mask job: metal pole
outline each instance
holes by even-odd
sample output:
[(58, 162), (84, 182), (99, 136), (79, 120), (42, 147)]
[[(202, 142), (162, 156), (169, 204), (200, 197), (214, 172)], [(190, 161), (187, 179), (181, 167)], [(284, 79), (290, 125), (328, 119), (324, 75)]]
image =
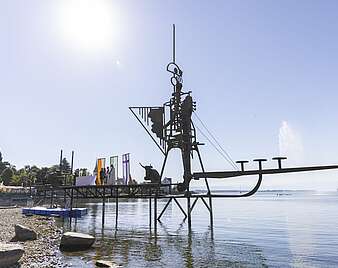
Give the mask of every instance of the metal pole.
[[(209, 199), (209, 210), (210, 222), (210, 226), (213, 227), (213, 215), (212, 198), (211, 193), (207, 178), (205, 178), (205, 182), (207, 187)], [(199, 151), (198, 146), (196, 146), (196, 150), (199, 158), (199, 160), (203, 173), (205, 172), (204, 166), (202, 160), (201, 155)]]
[(60, 157), (60, 164), (59, 165), (60, 173), (62, 173), (62, 161), (63, 155), (63, 151), (61, 148)]
[(171, 202), (172, 201), (172, 197), (171, 199), (170, 197), (162, 211), (161, 212), (158, 218), (159, 222), (160, 220), (160, 219), (164, 213)]
[(212, 201), (212, 197), (210, 193), (209, 194), (209, 205), (210, 221), (210, 225), (212, 229), (213, 226), (213, 210)]
[(188, 185), (187, 194), (187, 205), (188, 221), (188, 232), (191, 233), (191, 211), (190, 196), (190, 192), (189, 187)]
[(74, 155), (74, 151), (72, 151), (71, 160), (71, 175), (73, 171)]
[(162, 179), (164, 171), (164, 170), (166, 163), (168, 155), (168, 151), (167, 153), (166, 151), (165, 156), (162, 166), (160, 175), (160, 179)]
[(104, 228), (105, 216), (105, 200), (106, 202), (105, 198), (106, 200), (105, 195), (105, 186), (103, 189), (103, 197), (102, 212), (102, 228)]
[(186, 213), (180, 204), (176, 199), (177, 198), (173, 197), (174, 202), (175, 202), (181, 211), (184, 215), (184, 217), (185, 215), (184, 220), (187, 218), (187, 214)]
[(152, 225), (152, 208), (151, 197), (149, 197), (149, 227), (151, 231)]
[(157, 191), (155, 192), (154, 203), (154, 230), (156, 236), (157, 233)]
[(173, 24), (173, 62), (175, 63), (176, 54), (175, 56), (176, 53), (175, 48), (175, 24)]
[(73, 212), (73, 199), (74, 197), (73, 188), (71, 189), (71, 193), (70, 208), (70, 218), (69, 216), (70, 220), (70, 228), (72, 223), (72, 218), (73, 214), (72, 216)]
[(116, 188), (116, 200), (115, 198), (116, 204), (116, 208), (115, 223), (115, 229), (117, 229), (118, 223), (118, 185)]

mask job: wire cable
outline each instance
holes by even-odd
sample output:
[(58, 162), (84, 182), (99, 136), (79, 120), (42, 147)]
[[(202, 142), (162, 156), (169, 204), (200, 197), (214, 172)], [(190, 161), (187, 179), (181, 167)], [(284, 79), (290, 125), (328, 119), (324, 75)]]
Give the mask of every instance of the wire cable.
[[(212, 138), (218, 146), (220, 148), (215, 148), (231, 165), (235, 170), (239, 170), (238, 166), (235, 163), (232, 159), (228, 152), (223, 148), (216, 138), (207, 127), (200, 118), (197, 114), (198, 113), (194, 112), (195, 115), (198, 120), (207, 132)], [(207, 137), (206, 136), (201, 129), (196, 126), (196, 127), (207, 140), (215, 147), (216, 147), (212, 141)], [(222, 153), (220, 151), (221, 149)]]
[(208, 136), (197, 126), (195, 126), (198, 131), (202, 134), (213, 147), (229, 164), (236, 170), (238, 170), (238, 167), (231, 162), (231, 160), (229, 160), (227, 156), (215, 145), (212, 140), (210, 140)]

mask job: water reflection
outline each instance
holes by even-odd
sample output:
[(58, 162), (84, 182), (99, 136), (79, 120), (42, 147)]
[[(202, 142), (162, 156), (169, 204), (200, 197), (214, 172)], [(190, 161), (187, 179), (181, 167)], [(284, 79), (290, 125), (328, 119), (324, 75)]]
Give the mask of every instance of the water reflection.
[[(158, 236), (152, 235), (148, 232), (132, 230), (119, 230), (112, 236), (106, 236), (97, 237), (97, 242), (94, 249), (83, 253), (76, 253), (68, 254), (66, 258), (73, 263), (73, 267), (78, 267), (74, 263), (74, 258), (81, 257), (87, 265), (81, 267), (92, 267), (94, 260), (100, 259), (113, 261), (117, 264), (127, 267), (184, 267), (188, 268), (197, 267), (263, 267), (265, 266), (261, 250), (255, 246), (246, 244), (231, 243), (227, 243), (223, 241), (214, 240), (211, 234), (211, 230), (202, 234), (196, 233), (192, 233), (189, 235), (164, 233)], [(165, 228), (164, 224), (160, 225)]]

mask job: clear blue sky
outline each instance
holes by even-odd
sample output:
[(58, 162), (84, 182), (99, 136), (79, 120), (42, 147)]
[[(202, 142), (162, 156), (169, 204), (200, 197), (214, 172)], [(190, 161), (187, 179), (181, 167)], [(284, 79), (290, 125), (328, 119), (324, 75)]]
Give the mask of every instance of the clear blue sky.
[[(234, 160), (280, 155), (279, 135), (284, 121), (293, 141), (287, 150), (302, 151), (287, 163), (301, 165), (338, 163), (338, 111), (337, 107), (338, 33), (338, 1), (119, 1), (77, 0), (49, 1), (41, 0), (2, 0), (0, 4), (0, 98), (1, 117), (0, 148), (6, 160), (20, 167), (26, 164), (50, 165), (58, 162), (59, 151), (62, 147), (69, 158), (72, 149), (76, 152), (75, 166), (93, 168), (97, 157), (131, 152), (132, 175), (141, 182), (144, 173), (138, 162), (151, 163), (159, 170), (162, 156), (127, 109), (130, 105), (160, 105), (171, 95), (170, 76), (164, 69), (171, 58), (171, 25), (175, 22), (177, 29), (177, 61), (184, 70), (184, 89), (193, 91), (198, 113)], [(265, 188), (337, 189), (338, 185), (338, 170), (310, 175), (278, 176), (270, 177), (263, 183)], [(221, 170), (231, 168), (208, 143), (202, 150), (207, 170)], [(167, 176), (179, 177), (181, 172), (178, 153), (170, 159)]]

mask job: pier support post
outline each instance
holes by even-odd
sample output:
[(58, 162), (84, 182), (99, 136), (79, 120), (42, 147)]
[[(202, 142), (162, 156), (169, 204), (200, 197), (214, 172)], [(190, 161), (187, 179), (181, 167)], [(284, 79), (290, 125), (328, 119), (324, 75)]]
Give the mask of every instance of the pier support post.
[(116, 203), (115, 210), (116, 210), (115, 213), (115, 228), (117, 231), (118, 223), (118, 187), (116, 187), (116, 191), (115, 202)]
[(103, 198), (102, 202), (103, 200), (102, 205), (102, 228), (104, 228), (105, 218), (105, 204), (106, 200), (105, 193), (105, 189), (103, 186), (103, 196), (102, 200)]
[(152, 206), (151, 197), (149, 197), (149, 227), (151, 231), (152, 225)]
[(188, 222), (188, 232), (191, 233), (191, 208), (190, 191), (188, 186), (187, 193), (187, 206)]
[(212, 229), (213, 227), (213, 213), (212, 198), (211, 193), (209, 193), (209, 209), (210, 221), (210, 225)]
[(157, 192), (155, 193), (154, 202), (154, 227), (155, 237), (157, 233)]
[(70, 229), (71, 227), (72, 222), (73, 210), (73, 201), (74, 195), (73, 188), (71, 189), (71, 193), (70, 208), (70, 218), (69, 216), (70, 224)]

